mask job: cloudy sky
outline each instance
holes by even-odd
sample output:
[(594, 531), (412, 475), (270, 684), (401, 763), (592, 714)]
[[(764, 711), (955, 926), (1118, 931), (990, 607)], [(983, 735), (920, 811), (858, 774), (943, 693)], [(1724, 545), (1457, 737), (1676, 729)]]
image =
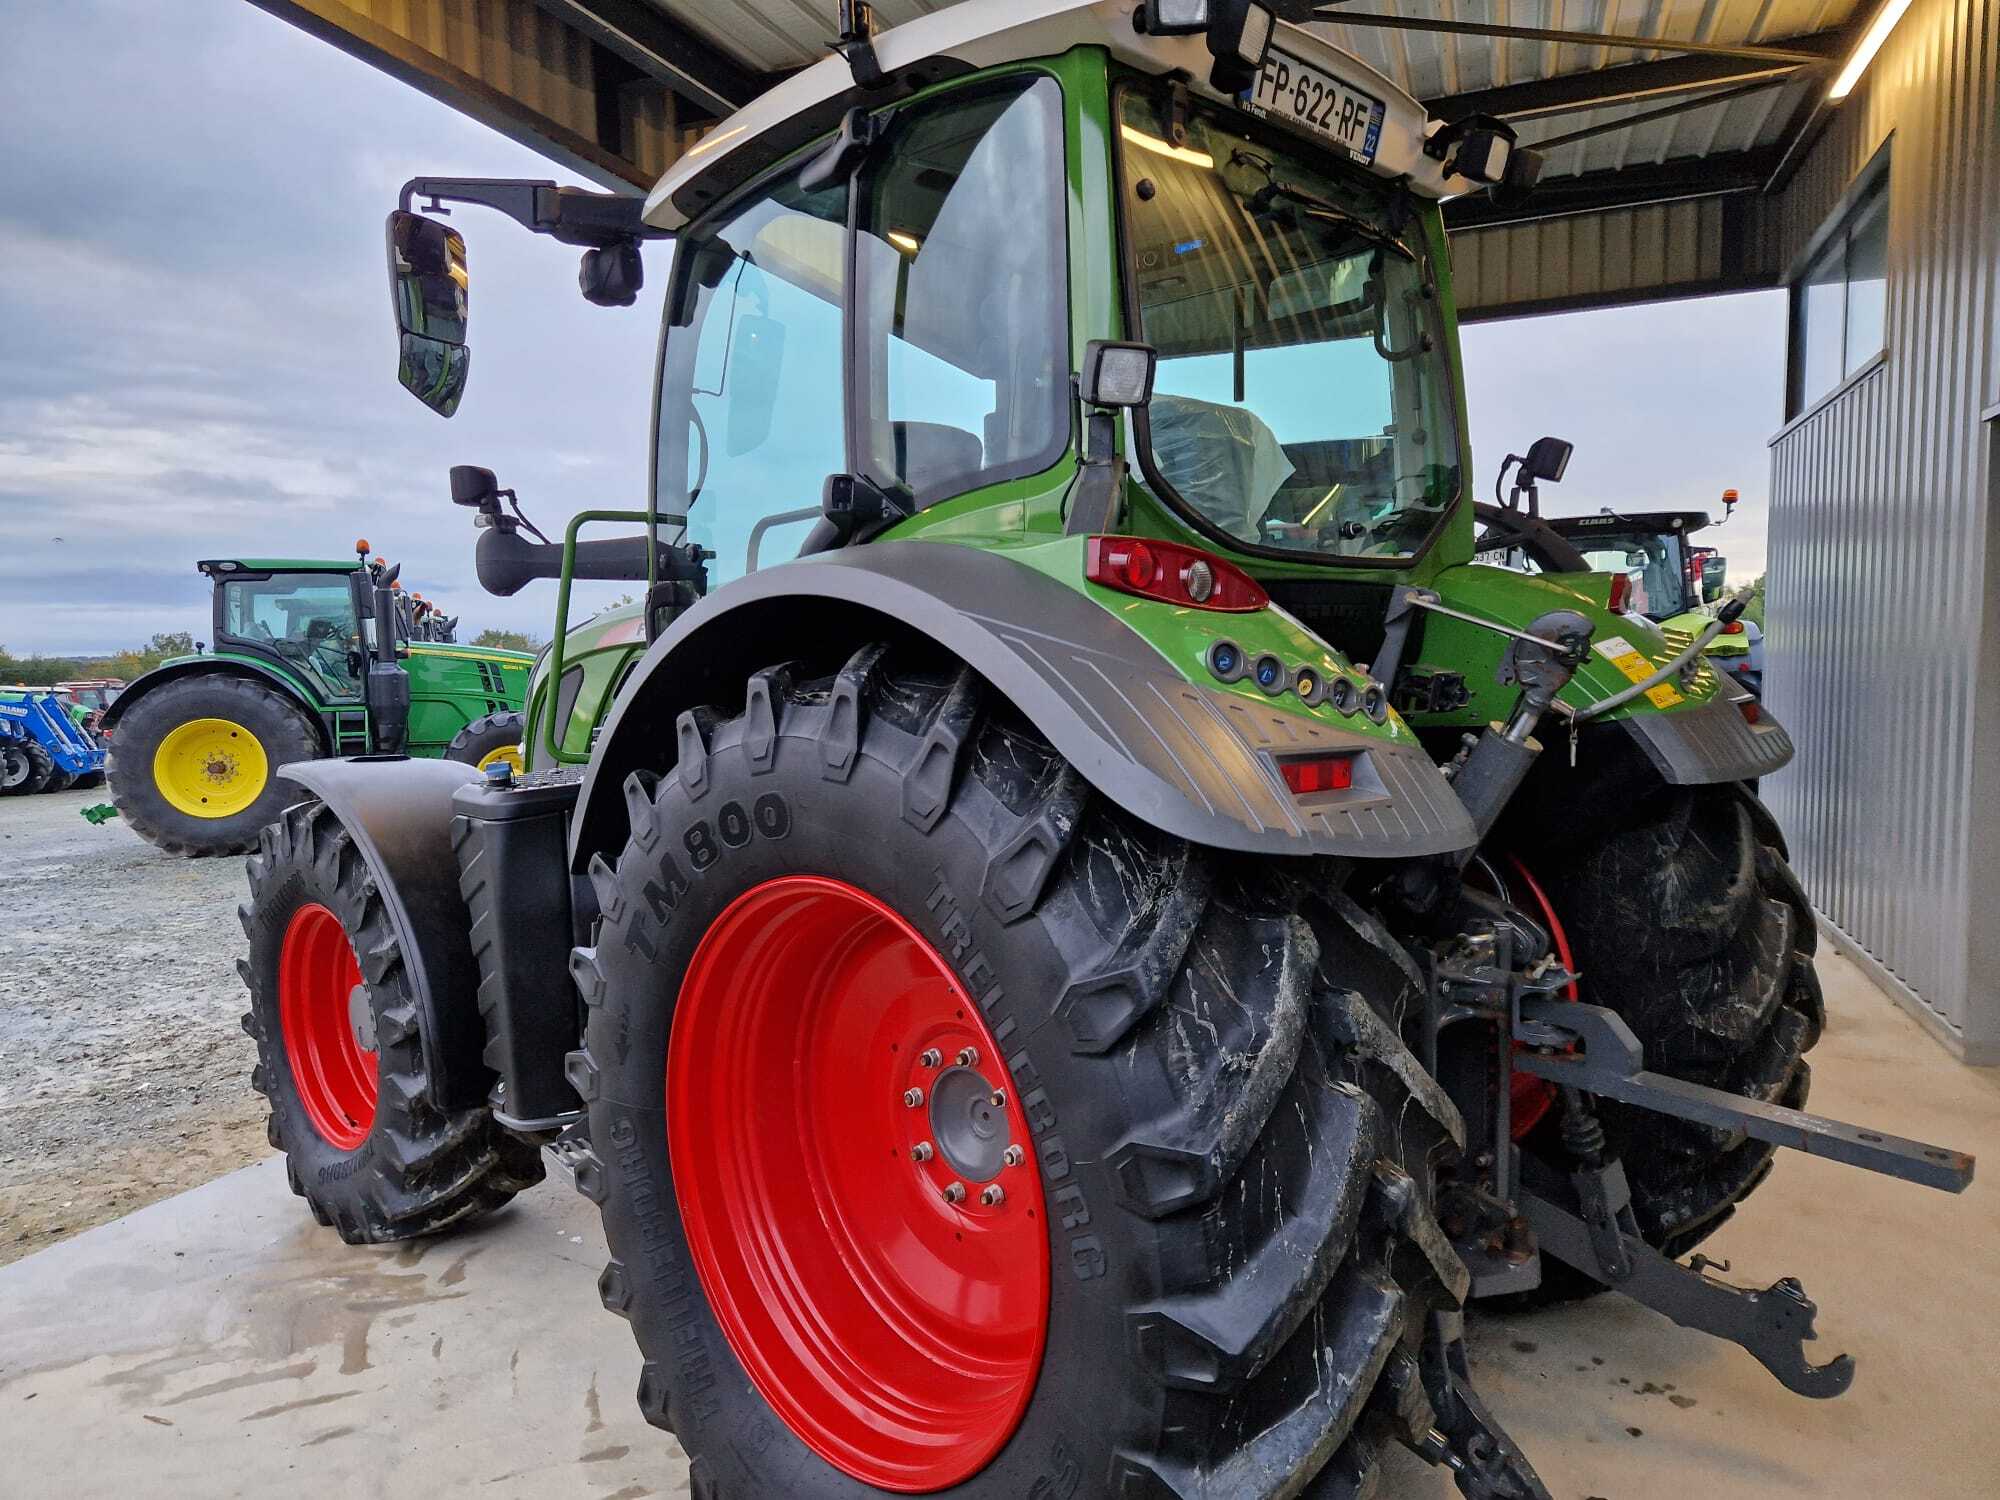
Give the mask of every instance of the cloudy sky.
[[(9, 6), (0, 71), (0, 485), (0, 643), (17, 653), (110, 651), (172, 628), (206, 633), (208, 592), (191, 564), (204, 555), (341, 555), (362, 534), (472, 630), (490, 624), (548, 632), (552, 587), (492, 600), (472, 585), (470, 516), (449, 504), (444, 476), (455, 461), (493, 467), (546, 529), (581, 507), (642, 505), (661, 256), (638, 309), (594, 309), (575, 295), (575, 253), (476, 208), (459, 212), (473, 267), (475, 368), (464, 409), (446, 424), (399, 389), (383, 267), (382, 222), (402, 181), (415, 174), (573, 178), (562, 169), (239, 0), (69, 0), (63, 5)], [(1724, 539), (1735, 575), (1761, 570), (1767, 438), (1780, 422), (1784, 301), (1777, 293), (1476, 327), (1465, 340), (1480, 490), (1501, 458), (1546, 431), (1574, 440), (1578, 452), (1552, 511), (1708, 504), (1729, 484), (1747, 501)]]

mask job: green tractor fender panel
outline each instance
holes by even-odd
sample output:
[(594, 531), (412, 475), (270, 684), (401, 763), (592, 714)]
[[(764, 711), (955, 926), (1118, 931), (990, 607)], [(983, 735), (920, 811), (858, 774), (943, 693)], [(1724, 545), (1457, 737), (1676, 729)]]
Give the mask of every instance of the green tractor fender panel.
[[(1642, 697), (1583, 726), (1583, 739), (1614, 735), (1630, 739), (1667, 783), (1688, 786), (1757, 779), (1781, 769), (1794, 755), (1793, 741), (1778, 719), (1759, 708), (1753, 717), (1740, 705), (1747, 693), (1710, 670), (1693, 686), (1669, 680), (1674, 690), (1667, 706), (1655, 706)], [(1536, 617), (1553, 608), (1573, 609), (1593, 621), (1593, 651), (1560, 697), (1563, 703), (1580, 710), (1632, 685), (1615, 661), (1636, 652), (1651, 669), (1670, 663), (1676, 651), (1653, 623), (1642, 616), (1611, 613), (1590, 581), (1604, 575), (1523, 574), (1500, 568), (1470, 565), (1445, 570), (1435, 585), (1444, 603), (1513, 629), (1527, 629)], [(1434, 616), (1424, 621), (1424, 642), (1446, 659), (1466, 664), (1468, 685), (1475, 689), (1473, 709), (1496, 718), (1515, 689), (1499, 686), (1495, 674), (1506, 643), (1500, 635), (1451, 618)], [(1545, 737), (1561, 735), (1562, 723), (1552, 717), (1541, 729)], [(1629, 649), (1620, 653), (1603, 650), (1619, 640)]]
[(264, 664), (248, 658), (222, 655), (201, 655), (170, 660), (135, 679), (105, 711), (102, 726), (106, 732), (114, 731), (120, 719), (146, 695), (168, 682), (201, 675), (222, 673), (262, 680), (293, 699), (318, 723), (319, 708), (295, 680)]
[[(1459, 850), (1477, 841), (1469, 816), (1415, 738), (1344, 729), (1189, 681), (1140, 635), (1086, 595), (1003, 555), (958, 545), (892, 540), (800, 560), (749, 575), (691, 609), (648, 649), (607, 722), (582, 792), (572, 843), (573, 868), (582, 868), (594, 851), (615, 850), (627, 831), (623, 783), (634, 770), (658, 770), (682, 711), (739, 695), (748, 674), (802, 654), (914, 634), (932, 641), (975, 670), (1043, 733), (1091, 785), (1139, 818), (1175, 835), (1216, 848), (1271, 854), (1405, 857)], [(1366, 751), (1351, 792), (1302, 801), (1290, 794), (1278, 766), (1278, 754)]]
[(349, 833), (378, 888), (409, 968), (410, 989), (419, 1008), (426, 1066), (446, 1109), (484, 1106), (492, 1077), (483, 1059), (484, 1027), (477, 1005), (478, 965), (469, 940), (471, 923), (461, 891), (452, 835), (453, 793), (481, 777), (472, 766), (443, 759), (367, 756), (294, 763), (285, 768), (285, 778), (322, 800)]

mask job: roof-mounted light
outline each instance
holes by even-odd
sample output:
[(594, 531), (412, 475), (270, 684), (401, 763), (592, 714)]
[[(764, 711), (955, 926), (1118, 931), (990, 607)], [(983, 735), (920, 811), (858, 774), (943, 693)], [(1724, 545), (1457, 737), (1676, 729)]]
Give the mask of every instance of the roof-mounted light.
[(1886, 0), (1858, 46), (1829, 89), (1827, 97), (1829, 102), (1838, 102), (1846, 98), (1863, 76), (1879, 51), (1909, 8), (1911, 0)]

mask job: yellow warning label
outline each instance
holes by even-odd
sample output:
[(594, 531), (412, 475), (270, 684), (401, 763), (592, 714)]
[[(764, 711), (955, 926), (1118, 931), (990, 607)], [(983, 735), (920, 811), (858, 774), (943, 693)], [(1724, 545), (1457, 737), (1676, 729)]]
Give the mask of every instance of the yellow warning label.
[[(1631, 682), (1640, 683), (1652, 676), (1657, 669), (1651, 661), (1622, 637), (1615, 636), (1594, 643), (1594, 649), (1603, 656)], [(1644, 695), (1656, 708), (1666, 709), (1684, 701), (1683, 697), (1670, 683), (1662, 682), (1647, 690)]]

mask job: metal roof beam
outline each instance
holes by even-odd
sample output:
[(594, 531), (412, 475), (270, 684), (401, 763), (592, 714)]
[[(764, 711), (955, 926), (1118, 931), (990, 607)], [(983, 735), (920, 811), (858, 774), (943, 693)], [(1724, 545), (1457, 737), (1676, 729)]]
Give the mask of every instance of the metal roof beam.
[(708, 113), (719, 117), (730, 113), (766, 90), (772, 80), (746, 67), (661, 10), (635, 0), (534, 0), (535, 4)]
[(1336, 8), (1323, 8), (1317, 18), (1329, 24), (1488, 37), (1640, 51), (1659, 51), (1760, 62), (1799, 65), (1817, 64), (1829, 60), (1824, 52), (1768, 45), (1716, 43), (1666, 37), (1578, 31), (1354, 12)]
[[(1730, 57), (1681, 56), (1442, 96), (1426, 101), (1428, 111), (1451, 119), (1476, 112), (1513, 120), (1584, 111), (1789, 75), (1804, 64), (1760, 62)], [(1849, 37), (1846, 29), (1836, 28), (1780, 39), (1783, 48), (1821, 54), (1826, 61), (1836, 61)]]
[(1469, 194), (1446, 203), (1444, 211), (1447, 227), (1453, 231), (1718, 195), (1761, 192), (1775, 159), (1770, 151), (1749, 151), (1543, 180), (1522, 204), (1502, 209), (1483, 194)]

